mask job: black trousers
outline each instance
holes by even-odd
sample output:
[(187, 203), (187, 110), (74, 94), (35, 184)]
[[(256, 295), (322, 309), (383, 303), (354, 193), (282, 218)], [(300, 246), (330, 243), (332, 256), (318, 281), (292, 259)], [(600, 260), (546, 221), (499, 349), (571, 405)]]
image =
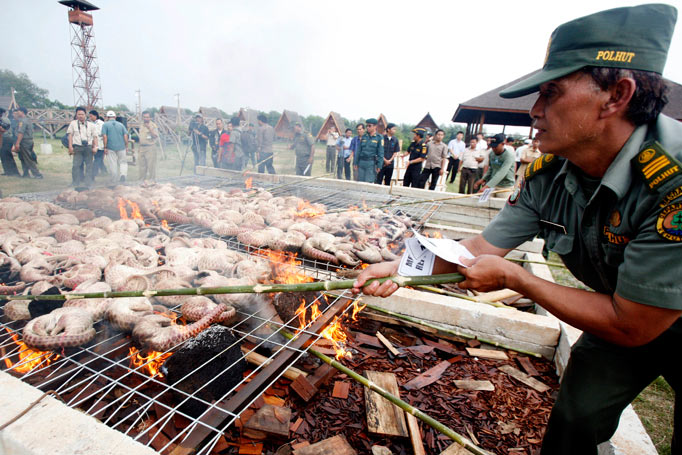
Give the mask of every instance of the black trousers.
[(449, 183), (453, 184), (455, 180), (457, 175), (460, 161), (459, 159), (454, 159), (453, 157), (449, 157), (448, 160), (448, 165), (446, 177), (447, 179), (447, 175), (450, 175)]
[(106, 168), (103, 161), (104, 157), (104, 149), (98, 149), (94, 156), (93, 173), (93, 178), (97, 176), (101, 172), (106, 172)]
[(589, 334), (584, 334), (574, 346), (566, 369), (563, 376), (558, 396), (551, 413), (542, 446), (541, 455), (597, 455), (597, 445), (609, 439), (616, 430), (621, 413), (632, 400), (655, 379), (662, 375), (675, 391), (674, 430), (671, 451), (673, 455), (682, 455), (682, 401), (680, 395), (682, 391), (682, 371), (679, 360), (679, 347), (682, 343), (682, 322), (680, 319), (656, 339), (643, 346), (631, 348), (613, 345)]
[(91, 146), (85, 145), (74, 145), (73, 148), (74, 152), (72, 166), (72, 181), (74, 186), (79, 186), (84, 185), (88, 186), (92, 185), (94, 178), (94, 165), (93, 167), (94, 155)]
[(383, 184), (390, 187), (390, 184), (394, 170), (394, 165), (389, 165), (391, 166), (386, 166), (382, 167), (377, 175), (376, 182), (378, 184)]
[(271, 174), (276, 174), (275, 169), (273, 163), (273, 153), (265, 153), (261, 152), (258, 156), (258, 162), (259, 160), (258, 169), (258, 173), (263, 173), (267, 168), (267, 172)]
[(403, 182), (403, 186), (408, 187), (413, 186), (411, 187), (419, 188), (421, 175), (421, 162), (416, 164), (412, 164), (407, 167), (404, 177)]
[(346, 159), (341, 156), (337, 157), (337, 178), (340, 179), (342, 178), (342, 174), (345, 173), (345, 179), (350, 181), (351, 177), (351, 163)]
[(429, 178), (431, 179), (429, 187), (429, 190), (435, 190), (437, 184), (441, 169), (440, 167), (436, 168), (428, 169), (423, 169), (421, 174), (419, 187), (424, 188)]
[(473, 185), (477, 178), (478, 168), (469, 168), (463, 167), (461, 173), (460, 178), (459, 189), (458, 193), (469, 194), (473, 194)]
[(14, 143), (14, 138), (8, 133), (3, 139), (2, 146), (0, 150), (0, 160), (2, 164), (3, 170), (5, 175), (10, 176), (16, 176), (20, 175), (13, 155), (11, 149)]

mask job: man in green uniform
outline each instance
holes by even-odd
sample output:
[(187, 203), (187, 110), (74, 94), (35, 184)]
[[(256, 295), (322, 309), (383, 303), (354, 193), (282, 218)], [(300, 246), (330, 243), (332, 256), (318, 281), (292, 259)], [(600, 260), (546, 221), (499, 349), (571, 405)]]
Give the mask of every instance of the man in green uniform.
[(33, 128), (32, 121), (26, 116), (27, 112), (27, 108), (21, 107), (14, 112), (15, 121), (18, 121), (15, 136), (15, 144), (12, 148), (12, 152), (18, 154), (24, 167), (23, 172), (23, 177), (28, 177), (30, 172), (34, 178), (40, 179), (44, 178), (38, 169), (36, 157), (33, 151), (34, 142), (33, 141)]
[(303, 175), (310, 176), (314, 157), (314, 141), (311, 135), (303, 131), (302, 123), (296, 123), (294, 127), (295, 135), (293, 139), (293, 143), (290, 148), (295, 151), (296, 161), (295, 165), (296, 175)]
[(356, 167), (358, 175), (358, 181), (372, 183), (376, 181), (376, 176), (380, 169), (381, 163), (383, 163), (384, 150), (383, 145), (383, 136), (377, 133), (377, 119), (371, 118), (366, 121), (366, 133), (361, 139), (355, 159), (354, 167)]
[(481, 191), (490, 188), (495, 190), (495, 197), (508, 197), (511, 193), (514, 182), (515, 160), (515, 153), (505, 148), (505, 135), (501, 133), (494, 135), (490, 144), (491, 150), (488, 157), (489, 163), (488, 170), (484, 176), (474, 184), (474, 190), (481, 186)]
[[(527, 166), (524, 182), (510, 197), (507, 204), (481, 235), (462, 242), (476, 258), (462, 261), (466, 268), (437, 259), (432, 274), (458, 270), (466, 278), (459, 287), (481, 291), (510, 288), (530, 298), (562, 320), (585, 332), (574, 346), (544, 437), (541, 454), (597, 455), (597, 445), (611, 437), (617, 427), (622, 410), (652, 381), (662, 375), (677, 393), (672, 454), (682, 454), (680, 347), (682, 343), (682, 268), (680, 261), (682, 246), (682, 124), (659, 113), (665, 107), (667, 86), (661, 77), (676, 20), (677, 10), (667, 5), (655, 4), (608, 10), (565, 23), (553, 32), (543, 69), (502, 92), (502, 97), (518, 97), (539, 91), (539, 97), (530, 111), (544, 155)], [(530, 274), (524, 268), (502, 259), (508, 251), (539, 234), (550, 250), (559, 254), (570, 271), (595, 292), (557, 285)], [(396, 263), (386, 263), (367, 268), (357, 279), (355, 293), (369, 277), (395, 274)], [(390, 281), (381, 285), (373, 283), (363, 291), (375, 295), (388, 296), (398, 288)]]

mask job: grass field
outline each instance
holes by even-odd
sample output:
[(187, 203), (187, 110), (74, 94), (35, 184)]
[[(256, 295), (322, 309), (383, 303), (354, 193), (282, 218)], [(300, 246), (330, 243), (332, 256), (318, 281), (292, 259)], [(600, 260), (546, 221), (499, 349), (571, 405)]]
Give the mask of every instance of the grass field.
[[(670, 439), (672, 435), (674, 392), (663, 378), (659, 378), (638, 397), (633, 404), (643, 423), (661, 455), (670, 455)], [(48, 140), (54, 150), (51, 155), (38, 155), (39, 167), (45, 178), (41, 180), (1, 176), (0, 181), (0, 189), (4, 196), (18, 193), (48, 191), (68, 188), (71, 182), (71, 158), (58, 140)], [(165, 149), (165, 158), (159, 157), (157, 172), (157, 178), (168, 178), (180, 175), (183, 150), (179, 153), (175, 146)], [(289, 150), (287, 143), (276, 143), (274, 147), (274, 165), (277, 172), (283, 174), (294, 174), (295, 160), (293, 151)], [(565, 269), (551, 268), (555, 279), (558, 283), (574, 287), (586, 288)], [(312, 175), (316, 176), (324, 174), (325, 156), (325, 146), (317, 143)], [(193, 158), (191, 152), (187, 156), (182, 175), (191, 174), (193, 166)], [(128, 181), (133, 182), (138, 181), (138, 166), (129, 166)], [(104, 175), (97, 178), (96, 184), (108, 184), (108, 176)], [(458, 178), (453, 184), (447, 184), (448, 191), (454, 192), (458, 185)], [(42, 140), (37, 139), (35, 149), (38, 154)], [(553, 253), (549, 260), (560, 261)], [(210, 155), (207, 160), (210, 164)]]

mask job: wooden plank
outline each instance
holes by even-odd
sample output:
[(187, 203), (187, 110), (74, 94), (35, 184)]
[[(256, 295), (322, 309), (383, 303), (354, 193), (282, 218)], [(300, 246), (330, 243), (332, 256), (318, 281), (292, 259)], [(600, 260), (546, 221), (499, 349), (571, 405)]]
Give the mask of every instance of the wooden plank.
[(349, 395), (350, 383), (346, 381), (336, 381), (333, 388), (332, 397), (342, 399), (347, 399)]
[(318, 389), (308, 381), (308, 379), (302, 376), (300, 376), (290, 384), (290, 388), (300, 397), (306, 402), (307, 402), (317, 393)]
[(461, 355), (465, 352), (460, 351), (449, 345), (444, 344), (439, 342), (432, 341), (427, 338), (423, 338), (424, 342), (429, 346), (431, 346), (439, 350), (448, 354), (455, 355)]
[(291, 449), (295, 451), (298, 449), (309, 446), (311, 444), (307, 441), (301, 441), (303, 442), (295, 443), (291, 444)]
[(395, 356), (399, 356), (401, 354), (400, 353), (387, 338), (378, 331), (377, 330), (376, 335), (376, 336), (381, 343)]
[(263, 450), (263, 443), (248, 442), (246, 443), (240, 444), (238, 454), (241, 455), (261, 455)]
[(419, 427), (417, 418), (410, 414), (411, 413), (406, 413), (407, 423), (413, 448), (414, 455), (425, 455), (425, 451)]
[(519, 370), (509, 365), (504, 365), (498, 368), (500, 370), (522, 383), (528, 386), (541, 393), (543, 393), (550, 389), (550, 387), (534, 378), (531, 377)]
[(285, 402), (283, 399), (276, 396), (268, 395), (263, 395), (262, 397), (265, 403), (274, 406), (284, 406)]
[[(250, 363), (255, 365), (259, 365), (264, 364), (268, 365), (272, 360), (253, 351), (249, 353), (249, 349), (243, 345), (241, 349), (244, 354), (244, 358)], [(295, 367), (292, 366), (287, 369), (283, 375), (284, 377), (293, 381), (300, 375), (307, 376), (307, 373)]]
[(357, 344), (362, 344), (381, 348), (383, 346), (376, 337), (359, 332), (358, 332), (353, 335)]
[(522, 367), (529, 376), (538, 376), (539, 374), (538, 372), (533, 365), (530, 359), (526, 357), (517, 357), (517, 360)]
[(452, 365), (448, 360), (441, 362), (428, 370), (412, 379), (402, 386), (407, 390), (420, 389), (433, 383), (440, 379), (443, 373)]
[(357, 453), (348, 443), (342, 435), (338, 435), (331, 438), (301, 448), (297, 448), (293, 453), (296, 455), (357, 455)]
[(279, 407), (266, 404), (254, 414), (244, 426), (244, 429), (256, 430), (265, 433), (270, 436), (285, 438), (289, 437), (289, 430), (291, 415), (291, 409), (286, 407)]
[(465, 390), (478, 391), (494, 391), (495, 389), (494, 385), (490, 381), (486, 380), (454, 380), (454, 383), (457, 388)]
[(321, 386), (325, 385), (337, 374), (338, 370), (335, 368), (325, 363), (324, 362), (321, 366), (316, 369), (309, 381), (313, 386), (319, 389)]
[(489, 349), (485, 349), (471, 348), (467, 347), (466, 350), (470, 356), (473, 356), (481, 358), (497, 360), (508, 360), (508, 356), (505, 352)]
[[(368, 430), (371, 433), (394, 436), (409, 437), (403, 410), (399, 408), (377, 393), (365, 387), (365, 400)], [(367, 379), (395, 396), (399, 396), (399, 391), (396, 377), (393, 373), (389, 373), (370, 371), (365, 371), (365, 375)]]
[(455, 442), (444, 450), (440, 455), (472, 455), (470, 451), (469, 451), (459, 444)]

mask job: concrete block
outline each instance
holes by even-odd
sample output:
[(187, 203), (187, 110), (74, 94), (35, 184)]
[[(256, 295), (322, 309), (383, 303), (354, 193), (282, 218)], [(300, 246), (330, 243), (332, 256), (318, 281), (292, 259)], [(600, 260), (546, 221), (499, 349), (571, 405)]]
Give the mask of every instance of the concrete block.
[[(129, 454), (134, 455), (150, 455), (157, 454), (154, 450), (139, 443), (124, 434), (110, 428), (84, 413), (70, 408), (55, 398), (49, 396), (44, 398), (24, 415), (0, 432), (0, 455), (88, 455), (92, 454), (103, 455)], [(0, 372), (0, 424), (3, 424), (26, 409), (44, 393), (4, 372)]]

